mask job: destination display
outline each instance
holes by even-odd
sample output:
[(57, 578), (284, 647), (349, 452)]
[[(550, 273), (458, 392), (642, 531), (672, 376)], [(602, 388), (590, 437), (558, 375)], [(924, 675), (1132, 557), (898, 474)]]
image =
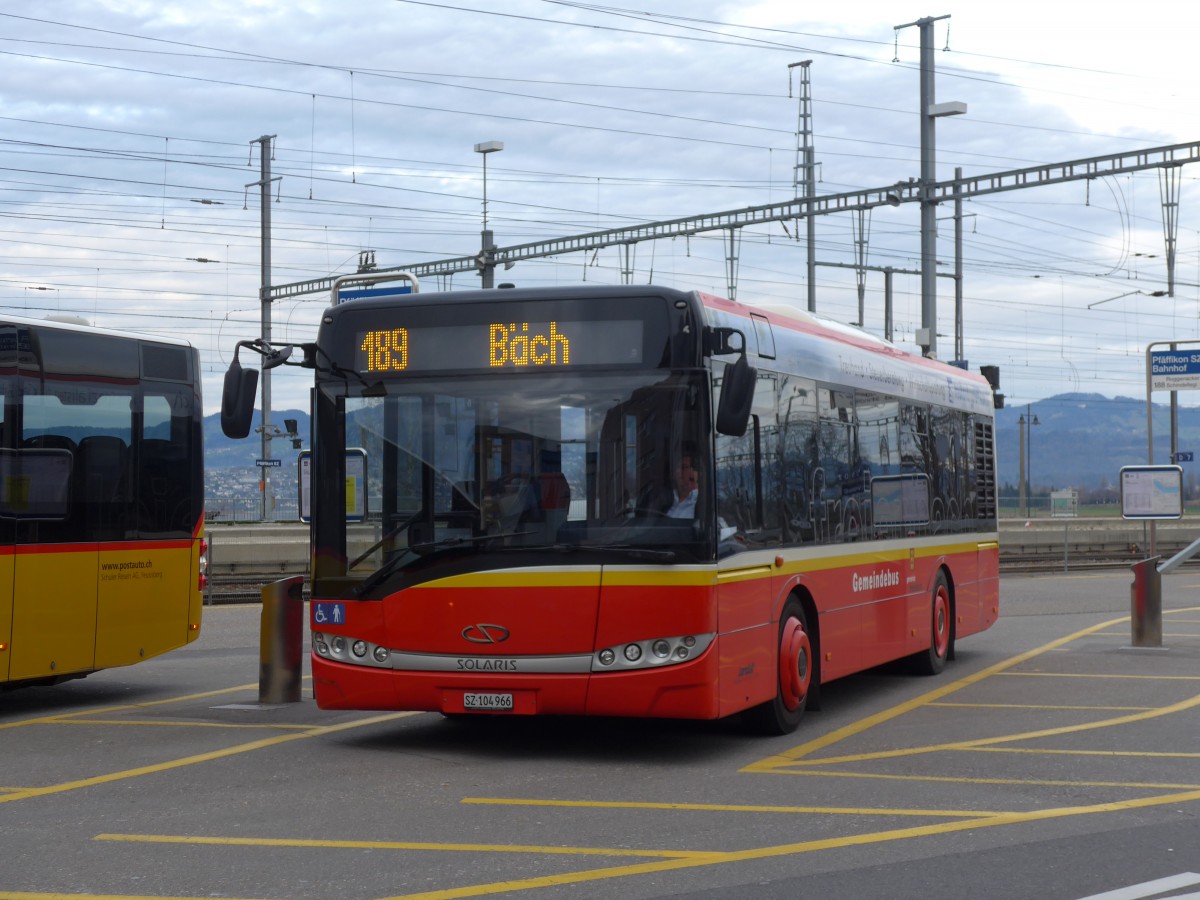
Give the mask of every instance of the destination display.
[(457, 370), (510, 370), (561, 369), (601, 365), (640, 365), (643, 361), (643, 320), (635, 319), (572, 321), (497, 321), (449, 326), (410, 326), (397, 321), (403, 317), (392, 311), (375, 327), (356, 332), (356, 368), (362, 373), (387, 374)]

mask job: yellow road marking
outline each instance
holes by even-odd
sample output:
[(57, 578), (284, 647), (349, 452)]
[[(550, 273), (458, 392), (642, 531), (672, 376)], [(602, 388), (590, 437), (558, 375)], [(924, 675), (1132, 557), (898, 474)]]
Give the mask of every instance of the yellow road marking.
[(1051, 749), (998, 747), (983, 747), (971, 748), (970, 752), (1051, 755), (1098, 756), (1117, 758), (1121, 757), (1144, 758), (1200, 758), (1200, 753), (1194, 752), (1111, 751), (1107, 750)]
[(1088, 787), (1150, 790), (1200, 790), (1200, 784), (1190, 783), (1157, 783), (1034, 779), (1024, 779), (925, 775), (904, 775), (814, 768), (810, 769), (775, 769), (769, 774), (818, 778), (822, 777), (922, 782), (1014, 786)]
[(1200, 681), (1200, 676), (1166, 676), (1123, 674), (1091, 673), (1036, 672), (1001, 672), (995, 674), (1007, 677), (1036, 677), (1073, 679), (1112, 680), (1143, 680), (1159, 682), (1180, 681)]
[(815, 766), (841, 764), (871, 760), (886, 759), (940, 752), (970, 750), (1006, 743), (1072, 734), (1139, 722), (1174, 714), (1200, 706), (1200, 694), (1183, 701), (1142, 712), (1086, 723), (1042, 729), (1007, 735), (915, 747), (894, 749), (833, 757), (824, 757), (817, 759), (793, 759), (786, 763), (777, 763), (774, 767), (795, 766)]
[(950, 708), (983, 709), (1043, 710), (1068, 711), (1141, 711), (1154, 709), (1157, 707), (1137, 706), (1100, 706), (1078, 705), (1024, 704), (982, 703), (948, 702), (934, 702), (926, 705), (931, 707)]
[(335, 733), (420, 714), (412, 711), (386, 714), (329, 726), (314, 726), (302, 732), (285, 734), (181, 758), (58, 784), (35, 788), (20, 789), (12, 793), (0, 794), (0, 804), (35, 797), (47, 796), (162, 772), (237, 755), (283, 744), (288, 742)]
[(140, 709), (172, 704), (258, 689), (257, 682), (243, 685), (151, 701), (119, 705), (37, 717), (0, 724), (0, 729), (20, 727), (31, 725), (65, 722), (78, 716), (88, 715), (93, 716), (136, 709)]
[[(389, 900), (448, 900), (558, 885), (577, 884), (641, 874), (672, 871), (973, 830), (977, 828), (1018, 824), (1075, 816), (1113, 813), (1200, 800), (1200, 789), (1195, 786), (1144, 785), (1149, 789), (1184, 789), (1179, 792), (1099, 804), (1022, 812), (982, 813), (955, 821), (736, 851), (614, 851), (622, 855), (644, 855), (656, 858), (649, 862), (505, 882), (401, 895)], [(821, 777), (898, 777), (821, 771), (815, 767), (832, 763), (838, 758), (807, 759), (803, 757), (946, 696), (996, 674), (1019, 674), (1005, 671), (1041, 653), (1053, 651), (1114, 624), (1110, 622), (1085, 629), (1015, 657), (784, 753), (741, 770)], [(394, 713), (336, 726), (317, 727), (183, 759), (43, 789), (18, 792), (15, 797), (43, 795), (151, 772), (156, 772), (300, 739), (403, 717), (413, 713)], [(1200, 697), (1166, 707), (1142, 709), (1135, 715), (1118, 717), (1101, 722), (900, 751), (904, 754), (949, 749), (983, 750), (993, 752), (1074, 752), (995, 747), (991, 745), (1139, 721), (1191, 708), (1200, 702)], [(603, 848), (510, 848), (482, 845), (385, 844), (371, 841), (370, 847), (391, 846), (427, 850), (433, 848), (475, 850), (489, 848), (494, 852), (582, 853), (586, 855), (613, 855)], [(1026, 784), (1088, 784), (1083, 782), (1042, 782), (901, 776), (913, 780)], [(731, 809), (727, 807), (684, 806), (676, 804), (611, 804), (621, 806), (660, 808)], [(212, 839), (180, 838), (177, 842), (262, 843), (251, 839)], [(65, 895), (25, 893), (4, 895), (19, 900), (44, 900)], [(282, 841), (287, 846), (331, 846), (329, 841)], [(97, 840), (160, 840), (136, 836), (100, 835)], [(530, 801), (494, 801), (470, 797), (462, 802), (509, 802), (526, 804)], [(895, 815), (904, 813), (888, 810), (868, 810), (871, 815)], [(71, 714), (29, 721), (61, 722)], [(1143, 786), (1113, 782), (1107, 786), (1127, 788)], [(877, 753), (844, 759), (882, 758)], [(951, 816), (950, 812), (928, 811), (930, 815)], [(546, 805), (573, 804), (568, 801), (548, 801)], [(173, 699), (117, 709), (178, 701)], [(94, 894), (88, 900), (110, 900)], [(812, 767), (785, 771), (788, 766)], [(767, 807), (753, 807), (753, 812), (771, 809)], [(364, 846), (354, 841), (347, 846)]]
[[(6, 900), (211, 900), (211, 896), (201, 897), (184, 897), (175, 895), (165, 896), (135, 895), (104, 895), (71, 893), (19, 892), (5, 891), (1, 896)], [(239, 898), (225, 898), (225, 900), (239, 900)], [(241, 900), (251, 900), (251, 898), (241, 898)]]
[(992, 827), (1027, 823), (1075, 816), (1117, 812), (1200, 800), (1200, 790), (1086, 806), (1065, 807), (1019, 813), (1009, 813), (964, 820), (736, 851), (716, 852), (696, 858), (645, 863), (487, 884), (393, 896), (386, 900), (451, 900), (546, 887), (578, 884), (614, 878), (797, 855), (804, 853), (904, 840)]
[(1090, 635), (1125, 619), (1114, 619), (1083, 629), (985, 668), (977, 672), (928, 692), (918, 697), (857, 721), (785, 752), (744, 767), (741, 772), (770, 772), (780, 767), (793, 765), (797, 760), (907, 714), (914, 710), (976, 684), (1048, 652)]
[(175, 727), (224, 729), (235, 730), (241, 729), (262, 730), (308, 730), (312, 725), (281, 723), (230, 723), (187, 721), (112, 719), (73, 718), (69, 720), (58, 720), (53, 724), (70, 725), (102, 725), (106, 726)]
[(993, 811), (971, 811), (935, 809), (896, 809), (755, 805), (729, 804), (705, 804), (650, 802), (582, 801), (493, 798), (468, 798), (459, 801), (465, 804), (534, 807), (590, 808), (605, 809), (633, 809), (685, 811), (814, 814), (869, 816), (957, 817), (972, 818), (1000, 814)]
[(337, 849), (402, 850), (459, 852), (518, 853), (562, 855), (645, 857), (675, 859), (709, 858), (711, 851), (663, 850), (643, 850), (628, 848), (604, 848), (534, 845), (510, 845), (427, 842), (376, 841), (317, 839), (294, 839), (118, 834), (99, 834), (93, 840), (142, 843)]

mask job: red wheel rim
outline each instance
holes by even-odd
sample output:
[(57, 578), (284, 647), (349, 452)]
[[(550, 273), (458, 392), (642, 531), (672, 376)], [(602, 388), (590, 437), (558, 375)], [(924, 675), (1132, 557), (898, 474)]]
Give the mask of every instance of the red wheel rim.
[(933, 606), (932, 639), (934, 654), (940, 658), (945, 657), (948, 649), (950, 630), (950, 616), (948, 592), (944, 585), (939, 584), (935, 590)]
[(790, 711), (796, 711), (805, 700), (811, 680), (810, 643), (802, 622), (793, 615), (786, 620), (782, 629), (779, 662), (779, 672), (780, 694), (784, 706)]

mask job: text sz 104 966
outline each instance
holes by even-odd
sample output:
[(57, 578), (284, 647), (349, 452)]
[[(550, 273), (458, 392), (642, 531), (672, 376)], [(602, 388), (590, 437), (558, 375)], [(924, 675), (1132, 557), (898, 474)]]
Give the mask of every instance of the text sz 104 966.
[(506, 711), (513, 709), (513, 695), (498, 693), (465, 693), (463, 700), (464, 709), (471, 710)]

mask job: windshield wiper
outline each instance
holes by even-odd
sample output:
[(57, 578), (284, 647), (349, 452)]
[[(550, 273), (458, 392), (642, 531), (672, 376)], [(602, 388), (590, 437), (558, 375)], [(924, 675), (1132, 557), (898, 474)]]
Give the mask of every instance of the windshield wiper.
[(562, 552), (585, 551), (612, 551), (630, 558), (655, 562), (669, 563), (676, 559), (676, 552), (672, 550), (655, 549), (624, 544), (583, 543), (558, 543), (558, 544), (533, 547), (512, 548), (531, 550), (548, 550)]
[(347, 571), (352, 570), (377, 550), (385, 543), (394, 538), (407, 528), (421, 516), (422, 512), (418, 511), (401, 522), (390, 530), (379, 540), (348, 564)]
[(534, 533), (529, 531), (495, 533), (469, 537), (453, 536), (434, 541), (416, 543), (404, 548), (392, 557), (354, 589), (354, 593), (359, 596), (366, 594), (382, 583), (409, 560), (409, 554), (419, 559), (434, 552), (455, 547), (467, 546), (488, 541)]

